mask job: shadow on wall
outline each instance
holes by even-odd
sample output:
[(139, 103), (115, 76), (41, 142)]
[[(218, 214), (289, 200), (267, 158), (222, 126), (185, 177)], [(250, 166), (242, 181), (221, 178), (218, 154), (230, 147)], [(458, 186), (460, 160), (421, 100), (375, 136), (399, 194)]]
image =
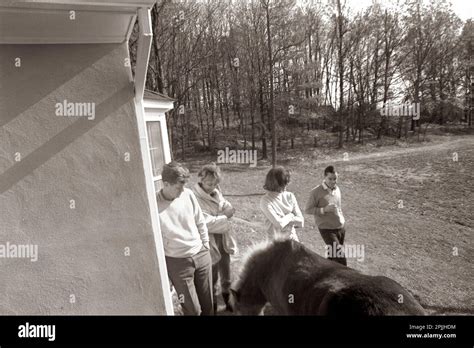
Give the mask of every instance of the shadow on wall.
[(36, 169), (54, 156), (70, 144), (83, 135), (122, 106), (133, 99), (134, 95), (133, 82), (126, 86), (114, 94), (109, 98), (97, 106), (95, 120), (87, 120), (85, 117), (80, 119), (56, 135), (16, 164), (0, 175), (0, 195), (8, 190), (14, 185), (30, 174)]
[[(2, 54), (0, 56), (0, 128), (41, 100), (46, 96), (96, 62), (113, 51), (117, 46), (113, 44), (99, 44), (49, 45), (1, 45)], [(16, 58), (21, 58), (21, 69), (15, 66)], [(29, 52), (28, 56), (19, 56), (18, 52), (25, 52)], [(18, 99), (18, 95), (22, 96), (22, 103), (15, 103)], [(9, 85), (1, 85), (1, 81), (9, 81)], [(67, 50), (67, 59), (63, 59)]]

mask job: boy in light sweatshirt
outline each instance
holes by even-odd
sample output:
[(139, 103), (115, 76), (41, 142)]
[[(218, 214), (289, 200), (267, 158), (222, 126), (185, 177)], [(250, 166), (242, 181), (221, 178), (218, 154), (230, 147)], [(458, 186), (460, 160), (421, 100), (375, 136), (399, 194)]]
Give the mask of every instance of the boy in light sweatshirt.
[(157, 201), (167, 267), (169, 277), (180, 298), (184, 315), (213, 315), (213, 308), (211, 262), (208, 232), (204, 216), (195, 195), (190, 189), (184, 188), (189, 179), (189, 171), (176, 161), (165, 165), (162, 172), (163, 187), (157, 194)]

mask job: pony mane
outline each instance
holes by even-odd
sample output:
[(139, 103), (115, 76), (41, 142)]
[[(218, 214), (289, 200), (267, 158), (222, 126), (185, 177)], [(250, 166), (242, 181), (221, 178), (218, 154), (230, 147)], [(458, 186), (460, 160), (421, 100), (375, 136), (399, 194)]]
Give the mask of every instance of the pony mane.
[(260, 259), (268, 254), (271, 254), (277, 245), (287, 244), (292, 245), (292, 241), (286, 238), (277, 238), (273, 240), (266, 240), (254, 243), (249, 246), (245, 252), (242, 257), (242, 262), (236, 283), (238, 288), (243, 280), (246, 279), (250, 271), (254, 269), (257, 263), (259, 263)]

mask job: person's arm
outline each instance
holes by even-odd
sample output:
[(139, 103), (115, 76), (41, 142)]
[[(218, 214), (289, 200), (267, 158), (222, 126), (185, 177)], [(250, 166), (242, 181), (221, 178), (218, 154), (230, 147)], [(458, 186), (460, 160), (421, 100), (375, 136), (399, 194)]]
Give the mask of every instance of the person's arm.
[(304, 217), (298, 205), (295, 195), (292, 192), (291, 195), (294, 206), (293, 214), (295, 215), (293, 222), (297, 222), (295, 224), (295, 227), (304, 227)]
[(321, 208), (317, 208), (318, 202), (316, 192), (314, 189), (311, 193), (305, 208), (305, 212), (306, 214), (315, 215), (320, 215), (324, 214), (324, 213)]
[(338, 207), (337, 207), (340, 214), (342, 214), (342, 194), (339, 188), (338, 189), (339, 193), (338, 202)]
[(272, 202), (265, 199), (262, 199), (260, 203), (260, 207), (262, 211), (265, 216), (272, 224), (274, 226), (280, 229), (282, 229), (288, 225), (291, 222), (295, 216), (293, 213), (286, 214), (285, 216), (281, 217), (275, 210), (273, 206)]
[(193, 206), (194, 212), (194, 219), (203, 243), (205, 247), (209, 249), (209, 238), (208, 231), (205, 218), (201, 208), (198, 202), (196, 197), (192, 191), (190, 191), (190, 198)]
[(342, 194), (340, 189), (338, 187), (339, 193), (339, 207), (341, 210), (342, 212)]
[(203, 211), (203, 213), (207, 227), (208, 231), (208, 233), (219, 234), (225, 234), (230, 227), (229, 225), (228, 218), (224, 215), (214, 215), (210, 214), (207, 212)]
[(326, 207), (318, 207), (319, 203), (319, 199), (317, 198), (317, 194), (315, 189), (311, 194), (308, 202), (306, 206), (305, 211), (306, 214), (310, 214), (320, 216), (324, 215), (329, 212), (335, 212), (336, 208), (334, 204), (330, 204), (325, 206)]
[(232, 205), (229, 201), (225, 199), (219, 187), (218, 191), (219, 199), (220, 202), (222, 202), (221, 207), (222, 214), (224, 214), (230, 220), (235, 212), (235, 210)]
[(223, 210), (228, 209), (232, 209), (233, 207), (231, 203), (222, 196), (222, 197), (224, 201), (223, 206), (222, 205)]

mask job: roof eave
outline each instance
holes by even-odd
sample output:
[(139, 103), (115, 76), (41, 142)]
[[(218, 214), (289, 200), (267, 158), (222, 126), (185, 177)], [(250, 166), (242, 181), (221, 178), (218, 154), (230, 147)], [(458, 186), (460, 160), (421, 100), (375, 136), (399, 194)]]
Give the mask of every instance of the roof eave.
[(156, 2), (156, 0), (139, 0), (135, 1), (131, 0), (113, 0), (109, 1), (105, 0), (1, 0), (0, 7), (11, 7), (42, 8), (70, 8), (83, 7), (103, 9), (116, 8), (136, 9), (139, 8), (151, 8)]

